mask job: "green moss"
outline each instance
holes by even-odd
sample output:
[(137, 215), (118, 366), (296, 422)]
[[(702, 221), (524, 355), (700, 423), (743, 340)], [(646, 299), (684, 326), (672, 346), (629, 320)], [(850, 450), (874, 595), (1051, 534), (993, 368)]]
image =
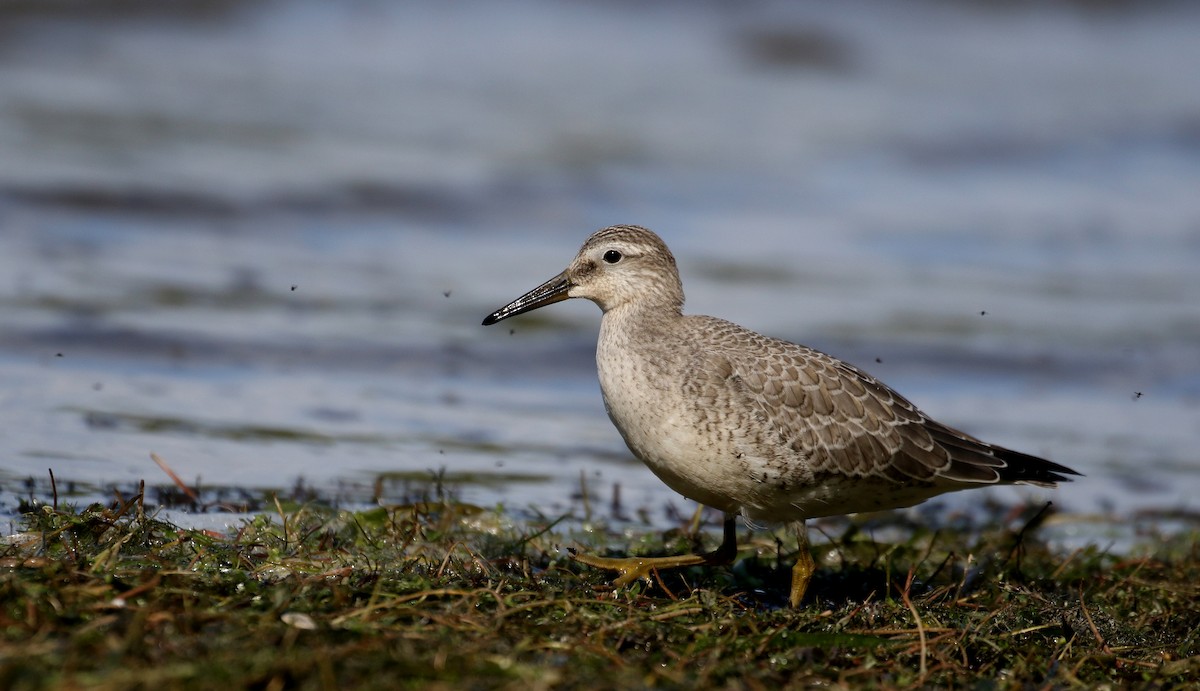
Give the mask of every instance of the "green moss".
[(25, 516), (23, 530), (0, 549), (0, 687), (17, 689), (80, 688), (562, 688), (827, 686), (877, 688), (924, 686), (991, 688), (1112, 686), (1154, 688), (1194, 683), (1200, 673), (1196, 612), (1200, 609), (1200, 545), (1195, 534), (1150, 540), (1131, 558), (1090, 548), (1059, 555), (1038, 540), (1033, 519), (1024, 530), (912, 529), (896, 519), (891, 528), (909, 538), (880, 544), (852, 527), (821, 546), (818, 572), (804, 608), (784, 608), (791, 553), (769, 534), (755, 533), (743, 544), (741, 561), (730, 569), (687, 569), (613, 594), (605, 575), (572, 563), (558, 546), (575, 545), (617, 552), (668, 552), (691, 548), (695, 537), (674, 531), (623, 536), (578, 532), (568, 521), (531, 524), (449, 501), (429, 501), (354, 514), (306, 504), (248, 521), (231, 536), (183, 529), (142, 514), (137, 502), (72, 510), (39, 509)]

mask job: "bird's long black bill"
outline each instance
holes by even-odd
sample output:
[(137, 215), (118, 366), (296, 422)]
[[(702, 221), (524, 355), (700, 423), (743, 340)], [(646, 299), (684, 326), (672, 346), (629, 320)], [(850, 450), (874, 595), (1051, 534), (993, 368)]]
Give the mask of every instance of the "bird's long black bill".
[(483, 321), (483, 325), (491, 325), (507, 318), (567, 299), (570, 285), (565, 272), (563, 272), (530, 291), (486, 317)]

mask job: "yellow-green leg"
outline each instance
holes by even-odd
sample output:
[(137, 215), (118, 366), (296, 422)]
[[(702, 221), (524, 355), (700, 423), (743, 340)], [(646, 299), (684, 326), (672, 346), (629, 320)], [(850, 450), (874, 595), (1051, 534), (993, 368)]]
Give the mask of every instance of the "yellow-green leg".
[(727, 565), (733, 562), (737, 555), (736, 534), (736, 515), (726, 513), (723, 526), (723, 539), (721, 544), (716, 550), (707, 553), (660, 557), (641, 557), (609, 558), (571, 553), (573, 560), (590, 566), (619, 572), (619, 576), (612, 582), (615, 587), (625, 587), (640, 578), (649, 579), (655, 569), (672, 569), (698, 565), (709, 566)]
[(797, 537), (798, 551), (792, 574), (792, 581), (790, 595), (790, 603), (792, 607), (799, 607), (806, 592), (815, 567), (808, 538), (806, 525), (803, 520), (794, 524), (794, 531)]

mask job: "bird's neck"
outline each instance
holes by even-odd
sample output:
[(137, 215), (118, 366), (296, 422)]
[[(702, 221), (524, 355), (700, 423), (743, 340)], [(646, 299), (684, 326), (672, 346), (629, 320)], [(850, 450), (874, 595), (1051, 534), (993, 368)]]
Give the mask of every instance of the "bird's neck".
[(649, 303), (642, 301), (631, 301), (605, 310), (603, 316), (602, 323), (629, 329), (666, 324), (682, 318), (682, 305), (673, 303), (669, 304)]
[(598, 345), (600, 349), (606, 348), (623, 350), (627, 353), (641, 352), (646, 344), (661, 343), (677, 331), (676, 325), (684, 318), (680, 307), (656, 306), (644, 304), (625, 304), (606, 311), (602, 319)]

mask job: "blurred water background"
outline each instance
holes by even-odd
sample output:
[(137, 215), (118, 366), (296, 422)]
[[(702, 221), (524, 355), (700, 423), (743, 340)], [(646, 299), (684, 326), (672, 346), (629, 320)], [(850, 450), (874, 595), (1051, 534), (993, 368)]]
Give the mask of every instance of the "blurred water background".
[[(1088, 476), (1053, 493), (1008, 488), (985, 491), (1000, 500), (1048, 498), (1076, 513), (1126, 517), (1200, 512), (1200, 30), (1198, 2), (567, 2), (209, 1), (5, 3), (0, 12), (0, 511), (12, 514), (23, 499), (48, 500), (51, 469), (63, 502), (132, 495), (140, 478), (163, 489), (173, 485), (148, 455), (155, 451), (187, 482), (207, 490), (213, 521), (233, 520), (227, 506), (276, 488), (356, 505), (401, 500), (412, 485), (437, 474), (466, 501), (548, 516), (590, 510), (620, 492), (622, 514), (658, 525), (691, 510), (630, 456), (604, 414), (592, 362), (599, 310), (576, 301), (483, 329), (482, 317), (564, 267), (590, 231), (618, 222), (655, 228), (678, 256), (691, 310), (833, 352), (884, 379), (936, 417), (989, 440), (1057, 460)], [(980, 500), (963, 494), (950, 508)]]

